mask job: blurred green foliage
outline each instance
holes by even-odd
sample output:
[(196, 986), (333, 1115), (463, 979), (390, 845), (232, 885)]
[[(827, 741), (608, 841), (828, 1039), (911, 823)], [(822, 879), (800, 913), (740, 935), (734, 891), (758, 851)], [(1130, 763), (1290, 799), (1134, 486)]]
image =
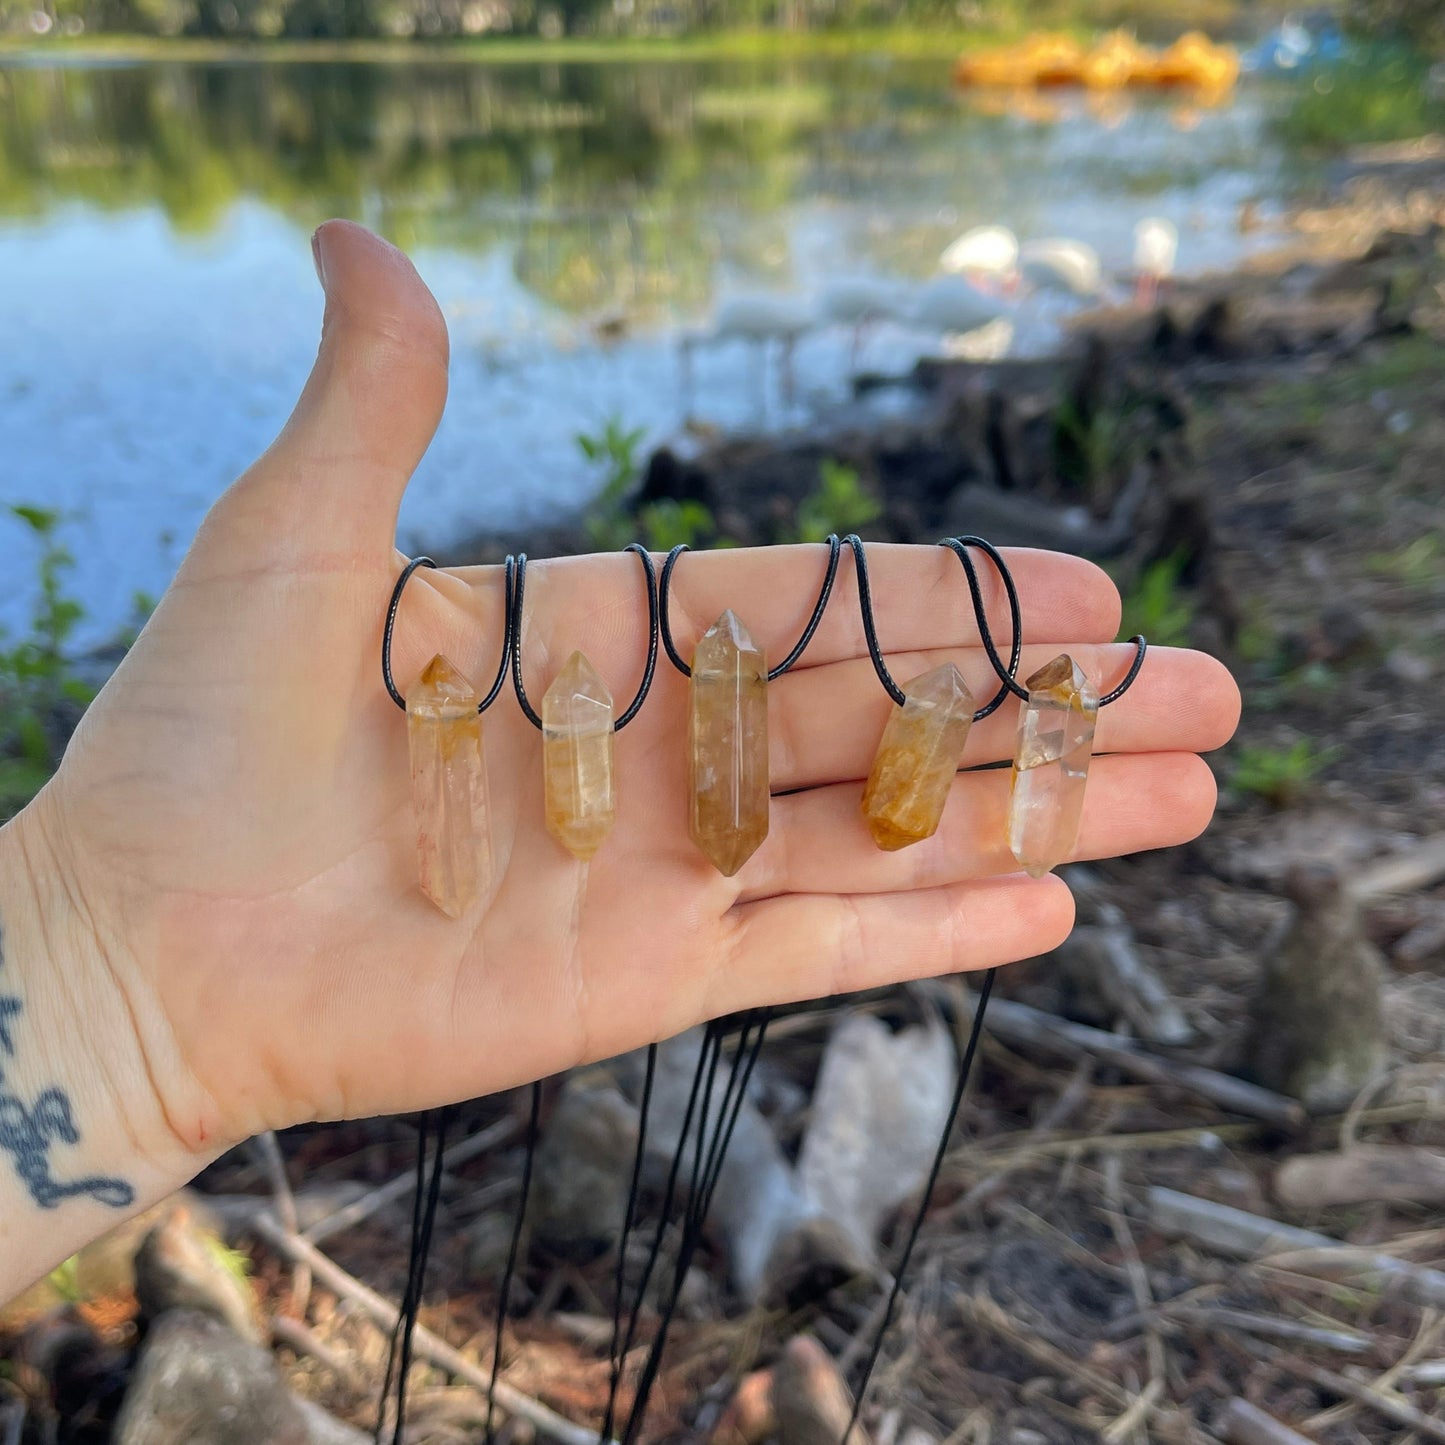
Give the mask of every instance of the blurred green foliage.
[(1338, 151), (1357, 145), (1413, 139), (1445, 128), (1445, 100), (1424, 51), (1396, 44), (1365, 46), (1338, 63), (1318, 72), (1310, 83), (1297, 87), (1291, 100), (1275, 122), (1278, 133), (1287, 144), (1307, 150)]
[[(731, 29), (774, 30), (785, 32), (902, 25), (946, 27), (958, 32), (1015, 33), (1030, 27), (1076, 25), (1090, 30), (1131, 23), (1147, 34), (1174, 33), (1194, 25), (1217, 30), (1234, 22), (1250, 0), (977, 0), (966, 6), (955, 0), (634, 0), (619, 5), (615, 0), (0, 0), (0, 28), (27, 29), (38, 13), (47, 32), (70, 35), (93, 31), (161, 36), (193, 36), (238, 39), (440, 39), (501, 33), (675, 35)], [(1427, 0), (1388, 0), (1395, 10), (1419, 9)]]
[(1298, 801), (1308, 785), (1335, 756), (1334, 750), (1321, 748), (1313, 739), (1301, 738), (1288, 747), (1244, 746), (1239, 749), (1229, 779), (1229, 785), (1235, 792), (1253, 794), (1278, 807), (1286, 807)]
[(1188, 645), (1196, 610), (1195, 601), (1182, 586), (1183, 557), (1177, 556), (1156, 561), (1144, 568), (1123, 595), (1122, 618), (1119, 637), (1124, 639), (1143, 634), (1152, 645), (1177, 647)]
[(72, 673), (65, 649), (84, 610), (66, 591), (65, 580), (75, 560), (57, 538), (62, 519), (56, 511), (16, 504), (4, 510), (29, 533), (37, 548), (36, 600), (29, 635), (15, 642), (0, 634), (0, 820), (13, 815), (37, 793), (53, 773), (74, 718), (92, 700), (93, 692)]
[(842, 535), (861, 531), (877, 520), (882, 510), (878, 500), (863, 484), (856, 469), (831, 459), (824, 459), (820, 466), (819, 484), (816, 491), (801, 501), (797, 507), (794, 539), (800, 542), (822, 542), (832, 533)]

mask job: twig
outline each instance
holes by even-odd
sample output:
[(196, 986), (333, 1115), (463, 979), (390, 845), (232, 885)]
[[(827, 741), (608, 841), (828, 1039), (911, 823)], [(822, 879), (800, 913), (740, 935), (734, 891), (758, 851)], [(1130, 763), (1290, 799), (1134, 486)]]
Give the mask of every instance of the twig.
[(1079, 1385), (1098, 1396), (1112, 1408), (1126, 1410), (1135, 1398), (1118, 1383), (1077, 1360), (1040, 1337), (1018, 1327), (1002, 1309), (986, 1296), (959, 1291), (955, 1295), (955, 1303), (965, 1319), (993, 1333), (1045, 1368), (1072, 1379)]
[(1382, 1291), (1392, 1290), (1413, 1303), (1432, 1308), (1445, 1308), (1445, 1274), (1389, 1255), (1355, 1248), (1331, 1238), (1227, 1206), (1160, 1187), (1147, 1191), (1152, 1222), (1164, 1233), (1182, 1237), (1232, 1257), (1257, 1259), (1268, 1255), (1270, 1265), (1317, 1277), (1356, 1284)]
[(1243, 1399), (1235, 1398), (1230, 1401), (1215, 1423), (1215, 1430), (1228, 1445), (1316, 1445), (1313, 1441), (1272, 1417)]
[[(338, 1233), (354, 1226), (387, 1205), (405, 1196), (415, 1187), (415, 1172), (408, 1171), (313, 1224), (297, 1236), (313, 1244), (318, 1244)], [(500, 1120), (448, 1149), (443, 1156), (444, 1167), (454, 1167), (508, 1140), (517, 1128), (516, 1120), (509, 1117)]]
[(1134, 1042), (1085, 1025), (1074, 1023), (1012, 1000), (1000, 1000), (989, 1011), (990, 1031), (1009, 1042), (1044, 1048), (1074, 1059), (1087, 1052), (1142, 1080), (1177, 1087), (1206, 1098), (1228, 1110), (1286, 1128), (1301, 1127), (1306, 1121), (1305, 1111), (1297, 1101), (1217, 1071), (1172, 1060), (1149, 1053)]
[[(484, 1393), (493, 1387), (495, 1400), (507, 1412), (527, 1421), (541, 1434), (563, 1445), (598, 1445), (597, 1432), (575, 1424), (498, 1378), (493, 1385), (492, 1375), (418, 1323), (413, 1342), (414, 1351)], [(344, 1270), (306, 1239), (288, 1233), (272, 1214), (262, 1213), (253, 1222), (257, 1234), (290, 1261), (306, 1260), (319, 1280), (328, 1288), (356, 1303), (384, 1332), (394, 1328), (399, 1314), (397, 1307)]]
[[(267, 1130), (253, 1138), (252, 1147), (270, 1184), (278, 1217), (289, 1233), (299, 1233), (297, 1203), (289, 1181), (284, 1158), (274, 1131)], [(311, 1273), (308, 1265), (298, 1261), (293, 1266), (290, 1313), (298, 1319), (304, 1319), (308, 1308), (312, 1285)]]
[(1167, 1319), (1181, 1321), (1200, 1326), (1208, 1330), (1224, 1333), (1239, 1331), (1264, 1337), (1289, 1340), (1352, 1355), (1370, 1355), (1376, 1350), (1376, 1343), (1371, 1337), (1360, 1332), (1342, 1329), (1334, 1330), (1307, 1325), (1295, 1320), (1218, 1306), (1166, 1305), (1158, 1313)]
[(353, 1362), (345, 1358), (304, 1323), (290, 1316), (274, 1315), (270, 1322), (273, 1342), (287, 1346), (298, 1354), (312, 1357), (332, 1372), (342, 1383), (359, 1390), (362, 1385), (361, 1373)]
[[(1117, 1155), (1110, 1155), (1104, 1162), (1103, 1172), (1110, 1224), (1121, 1253), (1137, 1309), (1147, 1318), (1154, 1302), (1146, 1271), (1127, 1221), (1122, 1183), (1122, 1163)], [(1167, 1359), (1162, 1338), (1152, 1323), (1146, 1323), (1143, 1329), (1149, 1373), (1148, 1385), (1143, 1393), (1151, 1404), (1163, 1395), (1167, 1378)], [(1147, 1416), (1148, 1406), (1139, 1410), (1138, 1401), (1104, 1432), (1105, 1441), (1123, 1440)]]
[(1366, 1406), (1395, 1423), (1406, 1427), (1429, 1439), (1445, 1442), (1445, 1424), (1427, 1415), (1397, 1396), (1385, 1393), (1368, 1383), (1357, 1381), (1297, 1357), (1271, 1351), (1276, 1360), (1291, 1371), (1334, 1393)]
[(1408, 892), (1429, 886), (1445, 877), (1445, 832), (1419, 841), (1410, 848), (1388, 857), (1362, 870), (1354, 879), (1351, 889), (1357, 898), (1366, 899), (1386, 894)]

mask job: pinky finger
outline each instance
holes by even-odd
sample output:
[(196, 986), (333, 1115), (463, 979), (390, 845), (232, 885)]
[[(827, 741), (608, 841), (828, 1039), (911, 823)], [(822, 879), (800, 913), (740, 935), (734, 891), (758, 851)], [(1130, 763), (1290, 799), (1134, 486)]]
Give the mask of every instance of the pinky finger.
[(738, 906), (734, 947), (716, 975), (706, 1006), (708, 1016), (853, 992), (906, 980), (986, 968), (1048, 952), (1065, 940), (1074, 921), (1073, 899), (1063, 881), (1051, 876), (1036, 880), (1017, 875), (912, 891), (861, 895), (790, 894)]

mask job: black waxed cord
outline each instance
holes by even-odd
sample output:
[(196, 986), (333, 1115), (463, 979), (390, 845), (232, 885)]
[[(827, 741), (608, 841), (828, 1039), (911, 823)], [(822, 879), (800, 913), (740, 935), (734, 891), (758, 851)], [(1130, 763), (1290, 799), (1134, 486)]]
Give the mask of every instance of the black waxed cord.
[[(1014, 579), (1001, 554), (983, 538), (971, 537), (947, 539), (939, 544), (955, 551), (965, 571), (979, 635), (991, 664), (1001, 680), (1001, 686), (992, 699), (974, 714), (974, 722), (983, 719), (998, 709), (1011, 692), (1023, 697), (1028, 694), (1014, 682), (1022, 651), (1022, 625), (1021, 608)], [(889, 671), (878, 639), (872, 599), (872, 591), (865, 546), (857, 534), (850, 534), (847, 541), (854, 555), (861, 617), (869, 656), (881, 684), (897, 705), (903, 706), (907, 698)], [(995, 564), (1003, 584), (1009, 607), (1012, 636), (1009, 664), (1005, 666), (994, 643), (975, 566), (966, 549), (971, 546), (984, 550)]]
[(495, 1439), (495, 1389), (501, 1371), (504, 1330), (512, 1287), (519, 1261), (521, 1241), (529, 1199), (535, 1157), (539, 1140), (542, 1087), (541, 1080), (530, 1085), (529, 1119), (520, 1192), (509, 1242), (508, 1253), (500, 1286), (496, 1315), (491, 1370), (486, 1393), (485, 1443), (492, 1445)]
[[(779, 664), (768, 671), (766, 681), (774, 681), (793, 668), (802, 656), (821, 623), (833, 590), (841, 554), (841, 540), (835, 533), (827, 538), (829, 558), (822, 587), (810, 618), (795, 646)], [(670, 551), (663, 567), (660, 589), (660, 626), (662, 643), (674, 667), (685, 676), (691, 677), (691, 669), (679, 653), (673, 640), (670, 623), (670, 587), (672, 575), (680, 556), (691, 548), (686, 544), (679, 544)]]
[[(393, 673), (391, 656), (395, 629), (402, 596), (407, 583), (419, 568), (437, 569), (437, 563), (428, 556), (418, 556), (407, 563), (393, 587), (384, 623), (381, 651), (382, 676), (387, 692), (398, 708), (406, 711), (406, 699), (396, 686)], [(508, 556), (504, 569), (505, 594), (502, 655), (496, 675), (488, 691), (478, 704), (477, 713), (483, 713), (498, 697), (506, 677), (513, 625), (512, 579), (513, 559)]]
[[(650, 690), (655, 674), (659, 646), (660, 612), (656, 570), (650, 554), (642, 543), (632, 543), (625, 550), (639, 556), (644, 570), (649, 619), (648, 645), (644, 672), (638, 689), (630, 704), (614, 722), (613, 729), (617, 733), (637, 716)], [(521, 658), (524, 596), (527, 560), (526, 553), (519, 553), (515, 559), (510, 636), (510, 664), (515, 693), (523, 714), (536, 728), (541, 729), (544, 724), (528, 698), (523, 680)]]

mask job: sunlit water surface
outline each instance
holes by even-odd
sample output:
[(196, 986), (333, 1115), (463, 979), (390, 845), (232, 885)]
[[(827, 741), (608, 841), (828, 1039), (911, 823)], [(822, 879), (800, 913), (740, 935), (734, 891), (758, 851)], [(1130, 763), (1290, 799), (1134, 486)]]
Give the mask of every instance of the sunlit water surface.
[[(945, 64), (820, 61), (646, 64), (10, 64), (0, 76), (0, 497), (64, 509), (89, 642), (111, 636), (131, 615), (136, 594), (162, 590), (209, 504), (280, 428), (313, 358), (322, 306), (306, 237), (327, 214), (355, 216), (407, 247), (443, 307), (454, 343), (449, 409), (402, 507), (402, 546), (441, 544), (478, 530), (541, 519), (582, 503), (599, 483), (574, 440), (615, 416), (656, 441), (678, 436), (687, 410), (720, 428), (806, 426), (845, 400), (851, 335), (839, 327), (814, 333), (798, 349), (794, 401), (744, 342), (700, 351), (686, 397), (676, 347), (680, 331), (702, 329), (720, 296), (770, 289), (814, 297), (831, 277), (860, 274), (926, 280), (948, 241), (970, 225), (998, 220), (1025, 237), (1068, 235), (1092, 243), (1115, 274), (1127, 270), (1137, 220), (1163, 214), (1181, 229), (1180, 269), (1224, 266), (1270, 237), (1238, 224), (1241, 204), (1260, 201), (1266, 219), (1284, 181), (1284, 160), (1269, 137), (1267, 96), (1249, 89), (1218, 111), (1159, 101), (1099, 109), (1072, 98), (1011, 108), (967, 105), (949, 90)], [(0, 626), (24, 627), (33, 553), (18, 527), (0, 521)], [(1048, 347), (1070, 304), (1040, 296), (1018, 304), (1014, 349)], [(867, 342), (866, 365), (901, 369), (941, 340), (887, 326)]]

